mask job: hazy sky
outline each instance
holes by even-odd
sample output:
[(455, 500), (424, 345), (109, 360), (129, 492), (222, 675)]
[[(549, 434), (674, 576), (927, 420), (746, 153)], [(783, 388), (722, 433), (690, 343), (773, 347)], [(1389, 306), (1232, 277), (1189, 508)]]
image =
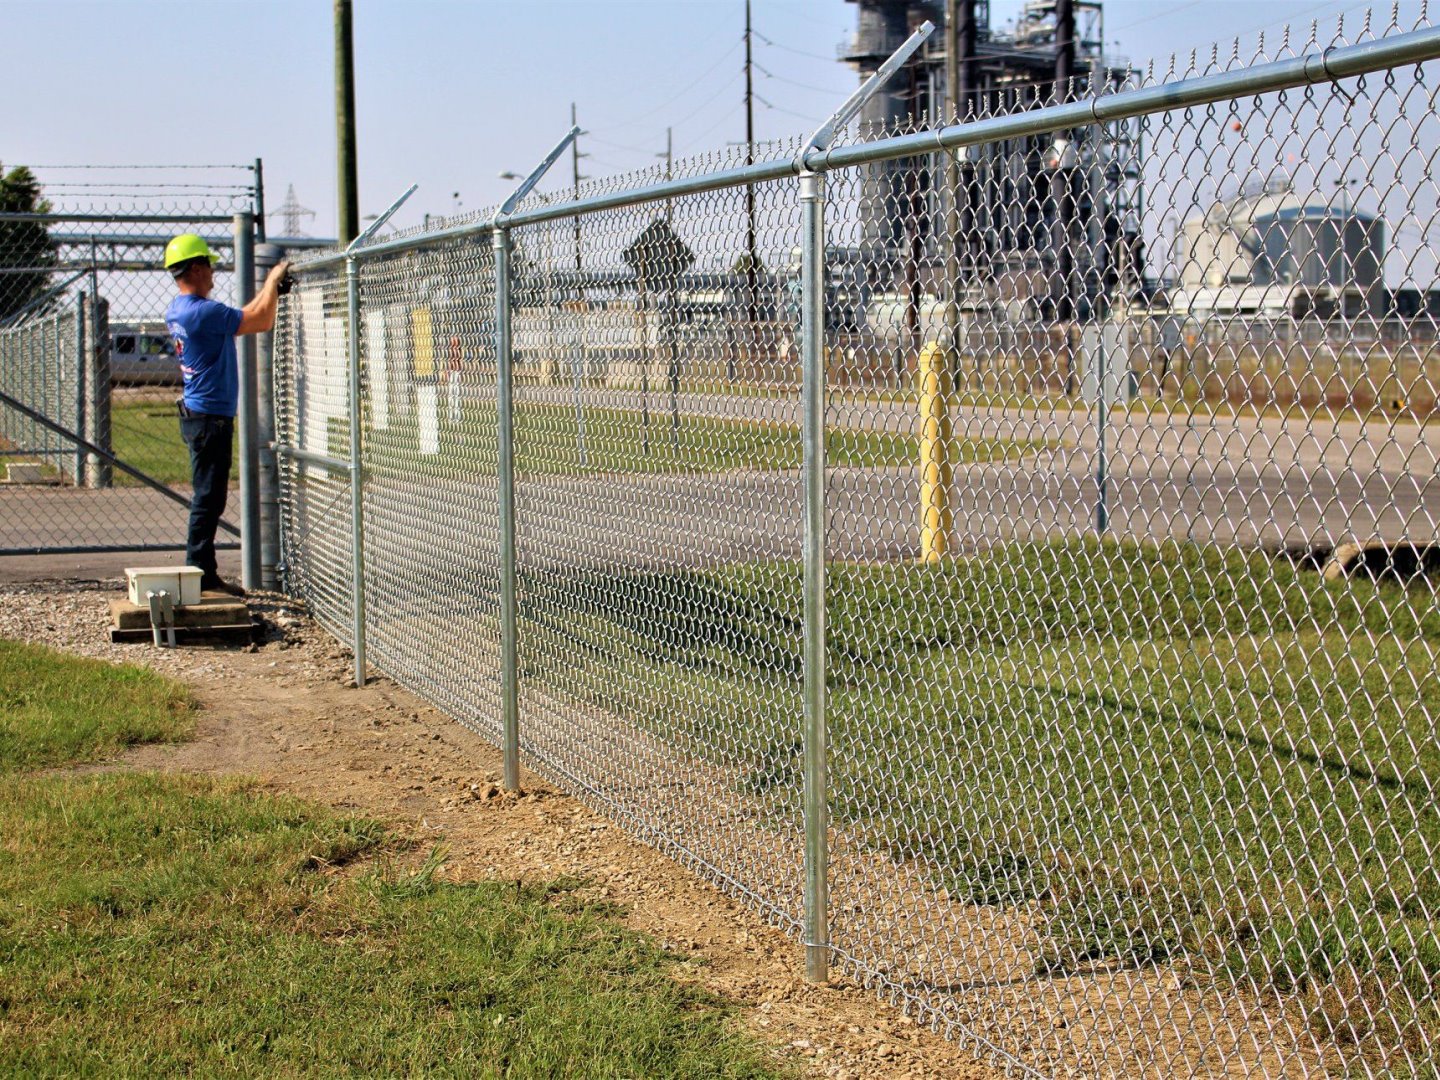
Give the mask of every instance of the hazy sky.
[[(570, 101), (579, 103), (586, 173), (597, 176), (652, 165), (672, 124), (677, 157), (743, 139), (743, 0), (354, 0), (361, 212), (377, 212), (412, 181), (421, 186), (399, 224), (457, 208), (476, 209), (502, 199), (511, 185), (496, 173), (527, 170), (568, 127)], [(333, 236), (335, 207), (332, 3), (327, 0), (0, 0), (0, 160), (4, 165), (242, 163), (264, 157), (269, 205), (277, 207), (292, 182), (301, 202), (320, 214), (305, 231)], [(837, 45), (854, 31), (855, 6), (842, 0), (754, 0), (756, 78), (758, 138), (779, 137), (811, 128), (854, 87), (854, 72), (834, 59)], [(1320, 19), (1331, 28), (1338, 15), (1357, 26), (1368, 5), (1347, 0), (1112, 0), (1106, 6), (1106, 39), (1136, 64), (1234, 37)], [(992, 24), (999, 28), (1019, 10), (1019, 2), (992, 0)], [(1401, 14), (1412, 22), (1419, 4), (1404, 3)], [(561, 164), (551, 186), (570, 178)]]

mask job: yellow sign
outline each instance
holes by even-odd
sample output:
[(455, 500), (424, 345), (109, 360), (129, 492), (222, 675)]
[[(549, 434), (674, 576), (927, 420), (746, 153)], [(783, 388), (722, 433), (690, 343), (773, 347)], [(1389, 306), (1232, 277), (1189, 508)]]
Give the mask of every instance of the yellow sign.
[(414, 373), (416, 378), (433, 378), (437, 375), (435, 362), (431, 310), (427, 307), (418, 307), (411, 311)]

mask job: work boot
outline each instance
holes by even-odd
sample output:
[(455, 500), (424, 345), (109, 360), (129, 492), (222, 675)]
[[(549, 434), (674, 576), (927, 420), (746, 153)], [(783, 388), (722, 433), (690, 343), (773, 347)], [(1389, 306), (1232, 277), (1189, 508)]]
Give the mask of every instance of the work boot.
[(201, 586), (201, 592), (218, 592), (241, 599), (247, 595), (245, 590), (240, 586), (226, 581), (218, 577), (207, 579), (202, 579)]

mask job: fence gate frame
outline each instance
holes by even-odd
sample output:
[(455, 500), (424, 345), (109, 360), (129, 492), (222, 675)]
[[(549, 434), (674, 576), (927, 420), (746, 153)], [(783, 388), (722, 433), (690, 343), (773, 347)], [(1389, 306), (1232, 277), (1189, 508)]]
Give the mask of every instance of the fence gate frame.
[[(0, 343), (56, 315), (73, 302), (81, 314), (69, 360), (76, 379), (76, 415), (71, 424), (10, 392), (0, 377), (0, 414), (17, 414), (36, 430), (68, 447), (64, 451), (42, 447), (39, 456), (56, 457), (73, 453), (77, 463), (68, 478), (70, 487), (111, 488), (114, 470), (121, 472), (187, 510), (191, 496), (123, 458), (113, 445), (111, 420), (113, 335), (109, 318), (109, 302), (101, 293), (101, 273), (159, 273), (159, 260), (131, 254), (162, 248), (175, 227), (228, 225), (228, 233), (208, 237), (212, 248), (231, 256), (220, 264), (235, 273), (235, 306), (242, 307), (255, 293), (256, 240), (263, 237), (255, 210), (235, 213), (0, 212), (0, 225), (30, 224), (86, 226), (51, 242), (63, 255), (54, 266), (35, 268), (63, 279), (0, 326)], [(222, 518), (218, 530), (234, 539), (217, 541), (216, 550), (243, 550), (245, 587), (260, 588), (265, 577), (273, 588), (276, 544), (270, 545), (269, 575), (263, 574), (259, 519), (262, 505), (275, 506), (274, 483), (273, 428), (269, 371), (270, 341), (258, 343), (252, 335), (237, 341), (241, 394), (237, 423), (240, 524)], [(174, 542), (85, 543), (0, 546), (0, 557), (186, 550), (183, 530)], [(38, 456), (33, 447), (0, 448), (0, 458)], [(133, 230), (148, 225), (169, 227), (141, 235)], [(110, 226), (104, 233), (93, 226)]]

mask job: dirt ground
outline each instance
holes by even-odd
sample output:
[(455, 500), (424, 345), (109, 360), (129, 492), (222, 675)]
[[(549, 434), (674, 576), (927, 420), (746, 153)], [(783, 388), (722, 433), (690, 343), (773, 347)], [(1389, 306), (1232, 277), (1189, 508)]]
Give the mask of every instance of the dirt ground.
[(119, 581), (0, 581), (0, 636), (46, 644), (78, 654), (147, 665), (189, 683), (200, 705), (196, 739), (183, 745), (139, 747), (124, 759), (131, 767), (257, 776), (276, 789), (384, 820), (422, 841), (443, 841), (449, 850), (445, 873), (456, 880), (582, 878), (587, 895), (617, 904), (629, 926), (647, 933), (689, 961), (681, 970), (732, 1002), (755, 1035), (801, 1063), (807, 1075), (832, 1078), (937, 1077), (985, 1080), (1003, 1075), (855, 985), (812, 986), (804, 979), (801, 947), (712, 886), (630, 837), (617, 825), (528, 772), (519, 797), (500, 792), (499, 750), (383, 677), (356, 690), (346, 652), (283, 597), (252, 597), (251, 608), (267, 622), (266, 641), (246, 647), (189, 646), (174, 650), (108, 642), (107, 601), (121, 593)]

